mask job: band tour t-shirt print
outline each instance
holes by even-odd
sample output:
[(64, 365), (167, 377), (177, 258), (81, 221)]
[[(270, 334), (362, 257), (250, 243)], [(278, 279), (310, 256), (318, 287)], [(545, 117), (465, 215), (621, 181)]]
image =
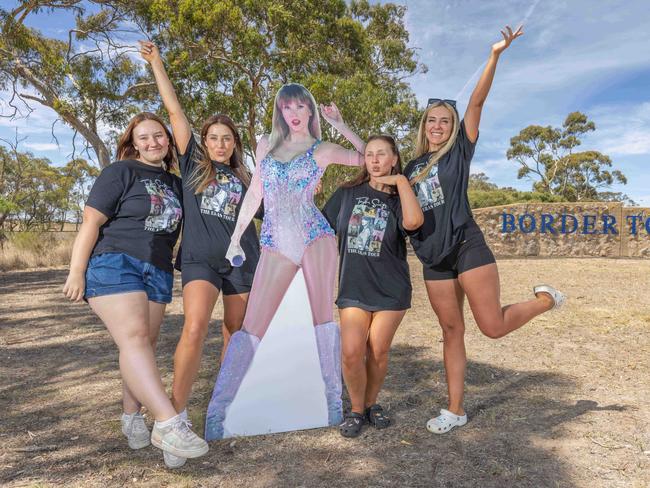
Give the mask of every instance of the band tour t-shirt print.
[[(434, 167), (426, 178), (414, 185), (416, 196), (423, 212), (442, 205), (445, 203), (443, 191), (438, 176), (438, 169), (436, 165)], [(414, 167), (413, 175), (415, 176), (419, 175), (426, 165), (426, 161)]]
[(348, 225), (347, 240), (347, 252), (372, 257), (378, 257), (380, 254), (389, 213), (387, 205), (377, 198), (363, 197), (357, 197)]
[(151, 204), (149, 215), (145, 221), (145, 230), (153, 232), (163, 232), (171, 233), (175, 231), (179, 224), (182, 218), (182, 208), (178, 198), (169, 186), (157, 179), (142, 179), (141, 181), (144, 185), (150, 198)]
[(234, 222), (236, 221), (236, 210), (242, 195), (242, 183), (236, 176), (217, 169), (215, 177), (208, 185), (202, 193), (200, 208), (201, 213), (217, 217)]

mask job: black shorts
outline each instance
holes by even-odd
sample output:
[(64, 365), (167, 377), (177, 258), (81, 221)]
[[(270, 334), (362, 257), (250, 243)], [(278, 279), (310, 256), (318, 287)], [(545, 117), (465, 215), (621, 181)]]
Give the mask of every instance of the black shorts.
[(349, 308), (352, 307), (361, 309), (368, 312), (391, 311), (398, 311), (407, 310), (411, 308), (410, 300), (408, 303), (395, 303), (388, 305), (369, 305), (354, 299), (338, 298), (335, 303), (339, 309)]
[(203, 263), (191, 263), (183, 262), (181, 273), (183, 287), (188, 283), (195, 280), (204, 280), (209, 282), (222, 292), (223, 295), (233, 295), (246, 293), (250, 292), (252, 284), (244, 284), (233, 281), (227, 274), (222, 274), (218, 273), (211, 267), (207, 264)]
[(432, 267), (423, 266), (424, 281), (433, 280), (440, 280), (457, 279), (458, 275), (475, 268), (496, 262), (495, 257), (486, 242), (482, 232), (474, 220), (470, 220), (466, 225), (464, 232), (464, 240), (454, 247), (454, 248), (439, 264)]

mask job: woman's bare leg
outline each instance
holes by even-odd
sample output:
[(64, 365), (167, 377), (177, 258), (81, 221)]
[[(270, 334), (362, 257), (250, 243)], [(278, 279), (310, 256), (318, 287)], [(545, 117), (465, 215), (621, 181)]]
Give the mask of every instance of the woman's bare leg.
[(466, 353), (464, 339), (465, 326), (463, 312), (463, 306), (464, 296), (463, 291), (456, 279), (446, 280), (426, 280), (425, 284), (431, 305), (437, 317), (443, 333), (443, 354), (448, 391), (448, 410), (458, 415), (464, 415), (463, 403), (464, 391), (464, 382), (466, 366)]
[(500, 338), (524, 325), (533, 318), (553, 308), (554, 304), (552, 297), (546, 293), (541, 293), (534, 299), (502, 307), (500, 301), (500, 286), (497, 265), (493, 263), (469, 270), (459, 275), (458, 280), (466, 295), (475, 319), (480, 330), (487, 336), (491, 338)]
[(367, 382), (365, 390), (365, 408), (377, 403), (377, 398), (384, 381), (387, 372), (389, 351), (395, 334), (406, 312), (404, 309), (403, 311), (381, 311), (373, 313), (368, 336), (368, 355), (366, 360)]
[(199, 369), (205, 340), (208, 330), (209, 322), (220, 291), (211, 282), (204, 280), (192, 280), (183, 287), (183, 299), (184, 321), (182, 333), (174, 355), (174, 376), (172, 388), (172, 403), (177, 412), (181, 412), (185, 409), (191, 392), (192, 387)]
[[(155, 357), (156, 348), (159, 335), (160, 329), (164, 315), (166, 304), (149, 301), (149, 338)], [(123, 390), (123, 412), (127, 414), (132, 414), (139, 411), (142, 406), (131, 392), (125, 382), (122, 382)]]
[(372, 318), (371, 313), (356, 307), (347, 307), (339, 310), (341, 326), (342, 372), (351, 402), (351, 411), (362, 414), (364, 413), (367, 381), (366, 356), (368, 333)]
[(145, 292), (133, 292), (89, 298), (89, 303), (92, 309), (104, 323), (119, 349), (119, 360), (122, 377), (135, 398), (149, 410), (157, 421), (164, 421), (176, 416), (176, 412), (165, 392), (155, 360), (149, 334), (149, 304)]
[(243, 294), (227, 295), (223, 295), (224, 312), (224, 316), (222, 328), (223, 338), (223, 346), (221, 354), (221, 361), (222, 361), (230, 339), (231, 335), (241, 329), (246, 312), (249, 293), (241, 293)]
[(302, 266), (311, 307), (314, 325), (324, 324), (333, 321), (334, 294), (338, 252), (335, 239), (331, 237), (324, 237), (313, 242), (305, 251), (302, 261)]

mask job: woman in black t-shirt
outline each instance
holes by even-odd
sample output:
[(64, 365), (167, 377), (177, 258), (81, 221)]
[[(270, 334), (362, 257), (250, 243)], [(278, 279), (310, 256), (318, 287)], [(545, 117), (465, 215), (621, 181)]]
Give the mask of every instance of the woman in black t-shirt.
[[(182, 216), (180, 179), (168, 172), (175, 162), (174, 146), (169, 132), (160, 118), (150, 113), (140, 113), (133, 118), (118, 143), (117, 156), (119, 160), (104, 168), (92, 188), (84, 209), (83, 223), (74, 244), (69, 274), (63, 290), (65, 295), (73, 301), (85, 299), (105, 325), (119, 349), (119, 361), (123, 384), (123, 402), (122, 429), (132, 449), (142, 448), (152, 443), (171, 455), (196, 458), (208, 452), (208, 444), (190, 430), (187, 422), (178, 415), (164, 389), (156, 363), (154, 351), (166, 305), (171, 301), (172, 285), (172, 251), (179, 234)], [(141, 405), (145, 406), (156, 420), (151, 436), (140, 412)]]
[(339, 243), (339, 292), (337, 300), (341, 322), (341, 339), (343, 374), (352, 404), (351, 410), (338, 429), (344, 437), (358, 437), (365, 421), (378, 428), (387, 428), (391, 420), (376, 400), (387, 371), (389, 349), (396, 330), (410, 305), (411, 287), (406, 252), (405, 236), (419, 227), (423, 220), (422, 212), (406, 177), (402, 175), (400, 155), (394, 140), (391, 136), (380, 135), (370, 137), (365, 148), (365, 166), (356, 178), (335, 192), (323, 209), (323, 214), (337, 234)]
[(467, 195), (469, 168), (478, 136), (481, 113), (493, 79), (500, 54), (518, 37), (523, 34), (521, 27), (514, 32), (507, 26), (502, 32), (504, 39), (494, 44), (488, 62), (469, 101), (463, 120), (459, 122), (454, 100), (431, 99), (420, 123), (416, 151), (417, 157), (406, 166), (405, 173), (413, 185), (424, 216), (424, 223), (417, 235), (411, 236), (411, 243), (423, 266), (423, 273), (429, 300), (443, 330), (444, 361), (448, 386), (449, 401), (447, 409), (442, 409), (441, 414), (427, 423), (427, 428), (434, 433), (443, 433), (468, 422), (463, 407), (464, 378), (466, 363), (464, 336), (463, 301), (466, 295), (477, 325), (485, 335), (492, 338), (501, 337), (522, 326), (537, 315), (562, 305), (565, 297), (552, 287), (544, 285), (534, 287), (535, 300), (501, 307), (499, 277), (493, 254), (486, 244), (483, 234), (473, 219)]
[(180, 154), (180, 169), (183, 182), (184, 208), (184, 222), (180, 256), (183, 290), (184, 322), (183, 331), (175, 353), (172, 401), (178, 411), (185, 410), (192, 386), (199, 369), (202, 350), (212, 312), (221, 291), (223, 295), (224, 313), (222, 332), (224, 337), (223, 352), (227, 347), (230, 335), (241, 328), (255, 269), (259, 256), (259, 244), (253, 223), (249, 225), (242, 239), (247, 258), (243, 266), (235, 268), (228, 263), (225, 256), (243, 199), (250, 183), (250, 175), (244, 165), (241, 138), (232, 120), (224, 115), (215, 115), (205, 121), (200, 132), (200, 143), (195, 142), (189, 122), (178, 100), (173, 86), (167, 74), (158, 49), (152, 42), (141, 42), (141, 55), (151, 66), (163, 103), (169, 115), (175, 142)]

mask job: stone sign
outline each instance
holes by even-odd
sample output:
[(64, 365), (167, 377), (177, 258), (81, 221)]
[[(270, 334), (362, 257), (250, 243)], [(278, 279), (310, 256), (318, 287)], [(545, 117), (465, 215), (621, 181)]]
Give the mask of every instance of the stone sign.
[(578, 257), (593, 256), (616, 257), (650, 257), (650, 208), (625, 207), (620, 203), (595, 202), (593, 203), (538, 203), (516, 204), (478, 209), (473, 211), (475, 219), (483, 231), (488, 243), (495, 254), (500, 257), (517, 256), (571, 256)]

